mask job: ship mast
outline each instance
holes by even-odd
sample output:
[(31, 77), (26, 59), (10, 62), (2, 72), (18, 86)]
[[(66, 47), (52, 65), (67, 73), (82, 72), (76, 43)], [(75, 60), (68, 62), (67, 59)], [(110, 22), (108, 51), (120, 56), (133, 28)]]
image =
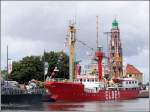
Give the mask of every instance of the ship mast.
[(97, 21), (96, 22), (96, 47), (98, 51), (99, 45), (99, 41), (98, 36), (99, 38), (98, 30), (99, 26), (98, 28), (98, 16), (96, 16)]
[(73, 82), (75, 75), (75, 62), (74, 64), (75, 60), (74, 62), (75, 49), (76, 35), (76, 29), (74, 25), (74, 23), (69, 25), (69, 29), (68, 33), (69, 31), (68, 38), (69, 42), (68, 40), (69, 44), (68, 42), (69, 45), (69, 79), (72, 83)]
[(102, 62), (103, 54), (102, 49), (99, 45), (98, 38), (99, 34), (98, 36), (98, 16), (96, 16), (97, 20), (96, 22), (97, 26), (96, 28), (97, 30), (97, 41), (96, 39), (97, 47), (96, 56), (98, 59), (98, 80), (101, 81), (102, 77)]

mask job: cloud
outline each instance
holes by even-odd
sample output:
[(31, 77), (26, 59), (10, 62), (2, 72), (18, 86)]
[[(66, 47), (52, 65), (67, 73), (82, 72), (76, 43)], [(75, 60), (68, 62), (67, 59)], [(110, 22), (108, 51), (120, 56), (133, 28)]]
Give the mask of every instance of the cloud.
[(34, 55), (36, 56), (36, 55), (40, 56), (38, 55), (43, 55), (44, 49), (46, 52), (53, 51), (55, 50), (51, 47), (48, 46), (52, 46), (56, 48), (55, 51), (58, 51), (63, 50), (63, 45), (61, 50), (59, 47), (61, 46), (56, 42), (49, 43), (45, 43), (39, 40), (25, 40), (21, 38), (20, 39), (18, 38), (19, 39), (14, 39), (11, 37), (7, 37), (6, 36), (7, 40), (5, 38), (2, 42), (2, 48), (1, 52), (2, 60), (1, 59), (2, 63), (1, 62), (3, 70), (6, 66), (7, 54), (7, 44), (8, 46), (8, 53), (9, 59), (10, 57), (13, 61), (17, 61), (21, 59), (22, 57)]

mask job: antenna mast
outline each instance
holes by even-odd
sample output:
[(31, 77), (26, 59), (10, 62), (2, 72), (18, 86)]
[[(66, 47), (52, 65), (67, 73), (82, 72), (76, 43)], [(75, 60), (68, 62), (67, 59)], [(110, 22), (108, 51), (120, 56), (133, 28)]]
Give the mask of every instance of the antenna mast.
[(99, 38), (98, 27), (98, 16), (96, 16), (96, 20), (97, 18), (96, 23), (96, 32), (97, 30), (96, 34), (97, 40), (96, 38), (96, 43), (97, 51), (99, 46), (99, 41), (98, 36)]

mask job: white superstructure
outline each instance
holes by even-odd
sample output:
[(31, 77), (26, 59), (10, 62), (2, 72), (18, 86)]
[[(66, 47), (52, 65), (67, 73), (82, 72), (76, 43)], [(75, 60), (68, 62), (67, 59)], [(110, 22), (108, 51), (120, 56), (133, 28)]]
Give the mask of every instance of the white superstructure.
[(96, 75), (79, 75), (81, 76), (77, 76), (77, 78), (73, 81), (75, 82), (84, 84), (86, 90), (87, 89), (92, 89), (96, 91), (100, 89), (104, 88), (104, 83), (103, 82), (99, 82), (98, 80), (98, 76)]

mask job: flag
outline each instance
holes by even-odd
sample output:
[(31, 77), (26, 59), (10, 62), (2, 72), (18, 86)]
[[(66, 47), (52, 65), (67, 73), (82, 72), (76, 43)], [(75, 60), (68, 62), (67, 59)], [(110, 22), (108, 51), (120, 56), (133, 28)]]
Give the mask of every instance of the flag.
[(48, 72), (48, 62), (45, 62), (44, 65), (44, 74), (45, 76)]
[(12, 60), (10, 58), (8, 61), (8, 73), (9, 75), (12, 71)]

